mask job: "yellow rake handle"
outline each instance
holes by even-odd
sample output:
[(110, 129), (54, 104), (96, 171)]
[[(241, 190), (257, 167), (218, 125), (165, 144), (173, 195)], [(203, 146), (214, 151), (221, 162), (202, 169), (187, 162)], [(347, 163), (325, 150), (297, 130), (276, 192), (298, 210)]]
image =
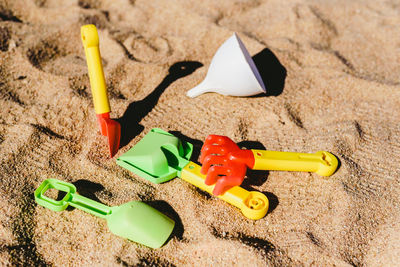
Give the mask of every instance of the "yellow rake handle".
[(109, 101), (107, 95), (106, 84), (102, 64), (99, 47), (99, 39), (96, 27), (91, 24), (89, 25), (85, 25), (81, 27), (81, 35), (82, 41), (84, 48), (87, 61), (89, 75), (94, 105), (96, 114), (101, 114), (110, 112), (110, 108)]
[(324, 151), (320, 151), (312, 154), (305, 153), (283, 152), (276, 151), (256, 150), (252, 150), (254, 157), (255, 161), (254, 166), (252, 169), (257, 170), (271, 170), (294, 171), (314, 172), (322, 176), (329, 176), (333, 174), (336, 170), (338, 166), (338, 161), (336, 157), (332, 154), (328, 152)]
[[(260, 192), (254, 191), (248, 191), (238, 186), (236, 186), (224, 192), (224, 194), (217, 196), (219, 198), (240, 209), (244, 216), (250, 219), (257, 220), (263, 218), (266, 214), (268, 210), (269, 204), (268, 198)], [(207, 192), (212, 194), (215, 185), (208, 186), (204, 183), (206, 176), (200, 173), (201, 166), (198, 165), (190, 161), (181, 171), (181, 179), (182, 179)]]

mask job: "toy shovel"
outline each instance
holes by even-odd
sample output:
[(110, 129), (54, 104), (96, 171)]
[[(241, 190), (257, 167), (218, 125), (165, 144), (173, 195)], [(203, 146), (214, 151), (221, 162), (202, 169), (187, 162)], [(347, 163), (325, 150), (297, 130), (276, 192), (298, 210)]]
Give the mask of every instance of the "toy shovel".
[(216, 184), (213, 193), (218, 195), (235, 185), (240, 185), (243, 181), (247, 168), (255, 170), (270, 170), (295, 171), (314, 172), (323, 176), (330, 176), (335, 172), (338, 166), (338, 161), (336, 157), (330, 153), (325, 151), (320, 151), (313, 154), (303, 153), (286, 152), (259, 150), (247, 150), (241, 149), (229, 138), (225, 136), (213, 135), (209, 135), (203, 145), (201, 152), (200, 162), (202, 163), (201, 174), (207, 174), (205, 182), (208, 185)]
[[(180, 140), (173, 135), (160, 129), (152, 129), (149, 133), (132, 148), (117, 159), (117, 164), (154, 183), (162, 183), (178, 177), (211, 194), (214, 189), (214, 185), (207, 185), (204, 183), (206, 176), (200, 173), (201, 167), (193, 162), (189, 161), (193, 150), (192, 144)], [(250, 192), (238, 186), (234, 186), (217, 197), (240, 209), (244, 216), (254, 220), (261, 219), (267, 213), (269, 204), (267, 197), (262, 193), (254, 191)]]
[(110, 119), (110, 111), (111, 111), (107, 94), (106, 86), (100, 54), (99, 45), (99, 39), (96, 27), (91, 24), (89, 25), (85, 25), (81, 27), (81, 36), (86, 56), (90, 81), (93, 99), (96, 115), (98, 119), (100, 130), (103, 136), (107, 136), (109, 145), (110, 157), (113, 157), (119, 149), (121, 132), (121, 126), (117, 121)]
[[(69, 205), (87, 212), (101, 218), (106, 219), (109, 230), (114, 234), (119, 236), (147, 246), (153, 248), (159, 248), (164, 244), (170, 235), (174, 227), (174, 221), (150, 206), (142, 202), (136, 201), (132, 201), (119, 206), (110, 207), (82, 196), (77, 194), (75, 186), (72, 184), (55, 179), (47, 179), (34, 191), (35, 199), (38, 204), (54, 211), (64, 211)], [(45, 196), (45, 192), (52, 188), (66, 193), (63, 199), (58, 201)]]

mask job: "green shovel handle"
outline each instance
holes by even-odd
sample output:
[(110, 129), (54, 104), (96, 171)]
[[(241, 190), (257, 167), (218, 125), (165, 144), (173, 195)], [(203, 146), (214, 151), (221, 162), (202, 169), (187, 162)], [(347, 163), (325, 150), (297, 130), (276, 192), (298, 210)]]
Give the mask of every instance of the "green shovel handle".
[(112, 211), (111, 208), (103, 204), (87, 198), (77, 194), (74, 194), (70, 203), (69, 204), (74, 207), (80, 209), (98, 217), (105, 219), (107, 215), (110, 215)]
[[(34, 191), (35, 200), (38, 204), (54, 211), (61, 211), (66, 209), (70, 205), (76, 208), (83, 210), (100, 218), (104, 218), (111, 213), (111, 208), (103, 204), (87, 198), (80, 195), (76, 194), (76, 188), (73, 184), (65, 182), (60, 180), (54, 179), (48, 179), (43, 181), (41, 185)], [(45, 196), (45, 192), (50, 189), (54, 189), (65, 192), (66, 194), (62, 200), (56, 200)]]

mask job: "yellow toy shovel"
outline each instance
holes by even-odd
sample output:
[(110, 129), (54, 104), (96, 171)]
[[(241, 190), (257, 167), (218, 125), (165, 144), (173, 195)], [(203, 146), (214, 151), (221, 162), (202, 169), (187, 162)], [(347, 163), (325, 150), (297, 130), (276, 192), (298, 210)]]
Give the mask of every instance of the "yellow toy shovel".
[(89, 25), (85, 25), (81, 27), (81, 36), (83, 45), (85, 50), (92, 93), (95, 110), (98, 120), (101, 132), (103, 136), (107, 136), (109, 145), (110, 157), (113, 157), (119, 149), (121, 133), (121, 126), (117, 121), (110, 119), (109, 113), (111, 111), (107, 94), (106, 86), (99, 48), (99, 39), (96, 27), (91, 24)]

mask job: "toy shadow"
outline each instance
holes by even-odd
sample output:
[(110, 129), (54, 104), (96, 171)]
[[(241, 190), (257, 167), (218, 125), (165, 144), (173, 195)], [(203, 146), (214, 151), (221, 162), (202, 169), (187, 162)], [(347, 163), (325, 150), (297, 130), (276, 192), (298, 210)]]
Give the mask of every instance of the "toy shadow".
[(138, 123), (155, 107), (161, 95), (167, 87), (177, 80), (190, 74), (203, 65), (202, 63), (195, 61), (182, 61), (174, 64), (170, 67), (167, 75), (155, 89), (147, 96), (144, 99), (130, 103), (122, 117), (115, 120), (121, 124), (121, 133), (120, 148), (128, 144), (134, 137), (138, 135), (143, 131), (144, 127)]
[[(97, 202), (99, 202), (103, 204), (94, 193), (102, 191), (105, 189), (103, 185), (102, 184), (83, 179), (81, 179), (74, 182), (73, 183), (77, 189), (77, 192), (81, 195), (86, 197)], [(109, 193), (111, 197), (111, 193), (109, 191)]]
[(200, 155), (202, 144), (203, 146), (203, 142), (199, 140), (191, 138), (185, 135), (184, 135), (179, 131), (170, 131), (170, 133), (177, 137), (179, 140), (190, 143), (193, 145), (193, 150), (192, 155), (190, 160), (195, 163), (200, 164), (198, 160)]
[(145, 201), (145, 203), (152, 207), (161, 212), (170, 218), (175, 221), (175, 225), (171, 235), (165, 243), (165, 244), (169, 242), (173, 237), (175, 237), (179, 240), (183, 240), (184, 227), (182, 222), (177, 212), (173, 209), (171, 205), (169, 205), (166, 201), (156, 200), (154, 201)]
[[(286, 68), (283, 66), (273, 52), (270, 49), (266, 48), (261, 51), (252, 57), (253, 60), (260, 74), (265, 86), (267, 90), (266, 95), (269, 96), (278, 96), (283, 92), (285, 81), (287, 74)], [(255, 96), (256, 97), (264, 95), (263, 93), (259, 95)]]
[[(251, 187), (253, 186), (260, 186), (265, 183), (268, 177), (269, 173), (268, 171), (262, 170), (254, 170), (248, 169), (246, 173), (247, 178), (243, 180), (243, 182), (241, 186), (246, 189), (255, 190)], [(236, 144), (243, 149), (250, 149), (265, 150), (265, 146), (261, 143), (257, 141), (243, 141)]]

